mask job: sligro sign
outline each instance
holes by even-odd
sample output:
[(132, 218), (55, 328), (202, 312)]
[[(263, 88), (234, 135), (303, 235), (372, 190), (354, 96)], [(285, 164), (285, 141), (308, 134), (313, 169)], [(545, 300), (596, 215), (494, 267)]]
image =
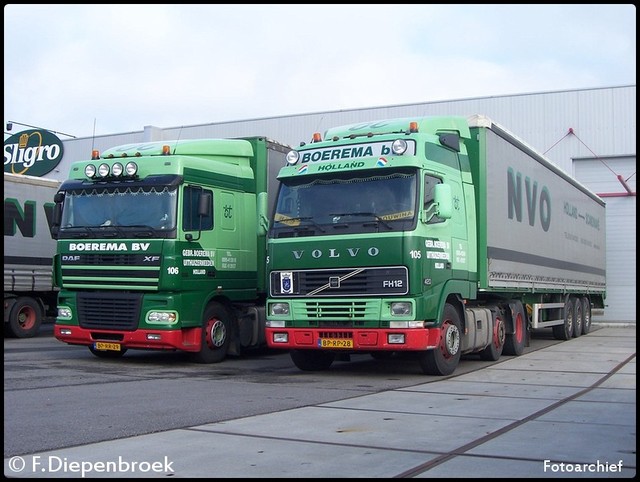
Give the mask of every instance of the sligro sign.
[(4, 172), (16, 174), (25, 174), (38, 177), (44, 176), (55, 168), (63, 158), (63, 145), (61, 140), (50, 131), (37, 129), (18, 132), (4, 141)]

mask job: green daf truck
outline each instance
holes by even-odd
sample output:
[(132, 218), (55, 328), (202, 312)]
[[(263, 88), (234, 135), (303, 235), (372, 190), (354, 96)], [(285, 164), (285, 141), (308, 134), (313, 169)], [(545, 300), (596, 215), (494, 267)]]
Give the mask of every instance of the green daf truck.
[(238, 139), (203, 139), (151, 142), (114, 147), (102, 153), (94, 151), (91, 159), (74, 163), (55, 197), (54, 222), (57, 250), (54, 260), (54, 281), (60, 289), (54, 331), (56, 339), (71, 345), (86, 345), (95, 356), (109, 358), (120, 357), (130, 349), (187, 351), (195, 362), (218, 363), (229, 354), (239, 354), (246, 348), (265, 346), (266, 242), (268, 219), (277, 185), (276, 176), (290, 148), (264, 137)]
[(278, 175), (280, 187), (270, 226), (268, 245), (269, 288), (266, 334), (268, 346), (288, 350), (294, 363), (301, 370), (327, 370), (336, 359), (348, 359), (351, 354), (366, 353), (377, 359), (411, 352), (425, 374), (440, 376), (453, 374), (463, 354), (477, 354), (481, 359), (495, 361), (502, 355), (522, 355), (532, 330), (551, 327), (555, 337), (564, 340), (590, 332), (592, 308), (605, 308), (605, 203), (526, 143), (484, 115), (467, 117), (443, 116), (382, 120), (332, 128), (292, 151)]

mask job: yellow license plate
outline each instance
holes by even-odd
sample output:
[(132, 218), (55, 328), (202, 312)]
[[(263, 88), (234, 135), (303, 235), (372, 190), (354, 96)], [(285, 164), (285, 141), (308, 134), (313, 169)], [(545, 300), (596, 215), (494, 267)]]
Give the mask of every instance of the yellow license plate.
[(121, 351), (121, 345), (118, 343), (96, 342), (94, 346), (96, 350), (107, 351)]
[(319, 339), (319, 346), (322, 348), (348, 349), (353, 348), (353, 339)]

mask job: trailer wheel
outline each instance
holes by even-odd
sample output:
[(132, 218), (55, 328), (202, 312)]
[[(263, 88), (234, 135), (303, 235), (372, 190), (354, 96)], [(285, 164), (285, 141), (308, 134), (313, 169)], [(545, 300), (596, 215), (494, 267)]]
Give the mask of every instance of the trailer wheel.
[(576, 338), (582, 335), (583, 328), (584, 322), (584, 317), (582, 301), (580, 297), (576, 297), (571, 300), (574, 304), (574, 320), (572, 336)]
[(225, 359), (229, 348), (231, 335), (232, 321), (231, 316), (223, 306), (217, 303), (208, 306), (204, 313), (204, 317), (201, 340), (201, 348), (199, 352), (193, 353), (191, 355), (192, 360), (198, 363), (208, 364), (213, 363), (218, 363)]
[(331, 352), (316, 350), (290, 350), (290, 357), (298, 369), (305, 371), (320, 371), (328, 369), (332, 364), (335, 358), (335, 354)]
[(28, 297), (18, 297), (10, 311), (8, 323), (10, 334), (17, 338), (27, 338), (34, 337), (37, 333), (41, 325), (44, 314), (41, 306), (35, 299)]
[(120, 351), (116, 351), (96, 350), (93, 346), (89, 346), (89, 349), (93, 355), (99, 358), (108, 359), (114, 359), (121, 358), (126, 352), (128, 348), (121, 348)]
[(510, 309), (514, 332), (506, 335), (505, 344), (503, 351), (504, 354), (508, 356), (519, 356), (523, 354), (526, 342), (527, 321), (524, 308), (521, 302), (516, 300), (511, 302), (508, 309)]
[(462, 326), (459, 313), (451, 304), (446, 304), (444, 308), (443, 317), (443, 321), (441, 329), (439, 346), (434, 349), (428, 350), (420, 354), (418, 359), (423, 372), (428, 375), (442, 376), (452, 374), (458, 365), (461, 357), (461, 340)]
[(582, 306), (583, 321), (582, 326), (582, 334), (588, 334), (590, 331), (592, 319), (592, 309), (590, 301), (588, 297), (584, 296), (581, 300)]
[(485, 361), (498, 361), (503, 351), (506, 337), (506, 330), (504, 322), (500, 316), (494, 313), (493, 316), (493, 331), (491, 343), (486, 348), (480, 352), (480, 358)]
[(573, 328), (575, 317), (575, 305), (571, 297), (568, 294), (565, 299), (564, 310), (564, 323), (561, 325), (552, 326), (554, 338), (561, 340), (569, 340), (572, 336), (573, 332)]

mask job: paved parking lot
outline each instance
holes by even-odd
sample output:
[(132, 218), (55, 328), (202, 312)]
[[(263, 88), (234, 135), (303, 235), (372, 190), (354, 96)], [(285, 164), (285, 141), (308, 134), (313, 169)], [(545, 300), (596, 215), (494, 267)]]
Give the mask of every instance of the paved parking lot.
[(5, 477), (175, 477), (258, 478), (421, 478), (446, 477), (489, 478), (634, 477), (636, 472), (636, 326), (595, 325), (590, 334), (517, 357), (506, 357), (500, 363), (451, 379), (278, 412), (24, 456), (5, 459)]

